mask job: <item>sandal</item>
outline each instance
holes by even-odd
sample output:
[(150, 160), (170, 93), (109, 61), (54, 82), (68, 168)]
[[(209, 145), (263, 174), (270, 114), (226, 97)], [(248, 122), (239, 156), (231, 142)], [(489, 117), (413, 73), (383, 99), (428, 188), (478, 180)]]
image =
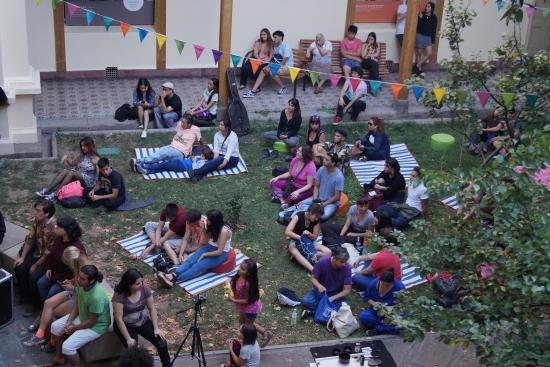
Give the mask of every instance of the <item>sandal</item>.
[(161, 284), (168, 288), (172, 288), (174, 285), (174, 278), (169, 278), (169, 276), (174, 276), (171, 274), (167, 274), (162, 272), (158, 272), (160, 273), (157, 273), (157, 278)]

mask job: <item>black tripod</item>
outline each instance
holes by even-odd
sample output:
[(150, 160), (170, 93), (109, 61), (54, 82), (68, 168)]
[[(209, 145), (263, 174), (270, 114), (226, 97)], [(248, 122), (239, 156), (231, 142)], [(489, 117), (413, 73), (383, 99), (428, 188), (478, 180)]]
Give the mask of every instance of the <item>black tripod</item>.
[[(176, 352), (170, 365), (173, 366), (176, 360), (180, 353), (182, 348), (190, 334), (192, 333), (192, 339), (191, 352), (190, 355), (192, 360), (197, 356), (199, 367), (203, 366), (206, 367), (206, 361), (201, 337), (200, 332), (198, 325), (198, 316), (201, 315), (202, 317), (202, 303), (206, 302), (206, 298), (200, 295), (195, 299), (194, 312), (194, 318), (193, 322), (188, 331), (185, 337), (179, 346)], [(178, 312), (175, 314), (180, 314), (186, 312), (192, 308), (189, 308)]]

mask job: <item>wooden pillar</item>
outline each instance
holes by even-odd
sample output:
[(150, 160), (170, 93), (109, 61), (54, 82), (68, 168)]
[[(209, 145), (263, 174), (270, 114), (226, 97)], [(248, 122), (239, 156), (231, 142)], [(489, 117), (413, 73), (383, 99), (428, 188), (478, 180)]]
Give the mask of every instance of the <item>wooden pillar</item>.
[(435, 42), (432, 48), (432, 55), (430, 58), (430, 62), (435, 62), (437, 61), (437, 57), (440, 37), (439, 37), (442, 21), (443, 23), (444, 5), (445, 0), (435, 0), (435, 5), (436, 9), (435, 13), (437, 17), (437, 28), (436, 33)]
[[(411, 76), (415, 45), (416, 32), (418, 20), (418, 12), (419, 0), (409, 0), (407, 6), (406, 22), (402, 47), (401, 49), (398, 78), (398, 82), (402, 83)], [(408, 98), (408, 92), (406, 88), (403, 88), (400, 94), (400, 99), (404, 99)]]
[(218, 63), (219, 95), (219, 101), (218, 116), (223, 117), (225, 114), (226, 109), (228, 105), (228, 87), (226, 74), (226, 70), (230, 67), (231, 59), (231, 44), (232, 22), (233, 0), (220, 0), (220, 16), (219, 39), (219, 49), (223, 54)]
[(66, 72), (66, 63), (65, 40), (64, 8), (66, 4), (62, 3), (57, 5), (57, 6), (53, 12), (54, 18), (53, 22), (54, 30), (55, 52), (56, 72)]
[[(155, 0), (155, 22), (154, 27), (155, 31), (161, 34), (166, 35), (166, 0)], [(156, 70), (166, 70), (166, 49), (168, 46), (166, 42), (161, 49), (156, 41)]]
[(345, 21), (344, 28), (345, 26), (344, 33), (344, 37), (346, 36), (348, 27), (352, 24), (354, 23), (355, 15), (356, 4), (356, 0), (348, 0), (347, 3), (347, 8)]

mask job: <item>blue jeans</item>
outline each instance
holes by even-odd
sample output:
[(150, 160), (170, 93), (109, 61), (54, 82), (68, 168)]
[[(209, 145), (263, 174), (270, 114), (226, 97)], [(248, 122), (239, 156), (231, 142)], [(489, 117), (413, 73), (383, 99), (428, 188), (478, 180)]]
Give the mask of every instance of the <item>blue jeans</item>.
[[(321, 218), (322, 221), (325, 221), (331, 218), (337, 210), (338, 209), (338, 205), (333, 203), (328, 205), (324, 206), (324, 213), (322, 217)], [(303, 205), (308, 207), (311, 206), (312, 202), (313, 202), (313, 198), (311, 197), (300, 202), (300, 205)]]
[(167, 128), (171, 128), (175, 127), (178, 120), (178, 112), (173, 112), (162, 113), (161, 107), (154, 107), (155, 127), (158, 129)]
[(146, 170), (148, 174), (152, 174), (165, 171), (184, 172), (188, 171), (191, 167), (191, 159), (174, 159), (165, 161), (153, 163), (147, 163), (143, 162), (140, 164), (142, 168)]
[(228, 256), (228, 252), (223, 252), (219, 256), (213, 257), (214, 256), (204, 257), (200, 260), (199, 259), (202, 254), (208, 252), (216, 251), (217, 247), (210, 243), (202, 246), (196, 251), (179, 266), (175, 270), (177, 282), (182, 282), (196, 277), (224, 263)]
[(40, 278), (38, 279), (37, 284), (38, 290), (40, 297), (41, 301), (43, 302), (54, 295), (63, 291), (64, 290), (59, 284), (48, 279), (45, 274)]
[[(366, 291), (368, 287), (372, 280), (376, 278), (375, 274), (373, 272), (369, 275), (362, 274), (356, 273), (356, 274), (352, 276), (352, 283), (353, 287), (362, 291)], [(363, 265), (358, 268), (362, 270), (365, 269), (370, 265), (371, 261), (371, 260), (368, 261), (362, 261)]]
[(180, 160), (184, 158), (183, 153), (173, 147), (168, 145), (169, 146), (164, 146), (151, 155), (144, 157), (140, 160), (140, 164), (142, 168), (146, 169), (143, 165), (161, 162), (162, 161), (168, 161), (178, 159)]
[[(314, 311), (316, 310), (321, 298), (322, 294), (322, 293), (319, 292), (317, 288), (311, 288), (304, 296), (302, 300), (302, 305), (307, 309)], [(328, 293), (329, 297), (335, 294), (340, 293), (338, 292), (330, 292)], [(343, 301), (346, 299), (342, 298), (337, 301)]]
[(364, 326), (368, 329), (374, 329), (381, 333), (396, 333), (397, 331), (396, 327), (392, 325), (387, 325), (382, 322), (382, 318), (379, 317), (376, 312), (373, 308), (369, 308), (362, 311), (359, 315), (359, 319)]
[(383, 204), (377, 208), (377, 211), (382, 213), (386, 213), (390, 218), (392, 222), (393, 227), (397, 229), (402, 229), (406, 227), (407, 226), (409, 221), (403, 216), (400, 213), (397, 209), (392, 206), (387, 204)]
[[(277, 134), (278, 132), (275, 130), (271, 131), (268, 131), (264, 133), (264, 138), (269, 141), (274, 142), (281, 141)], [(297, 134), (296, 136), (292, 136), (285, 139), (282, 141), (289, 147), (294, 147), (298, 144), (299, 140), (299, 136)]]
[[(195, 170), (194, 171), (195, 175), (204, 176), (209, 173), (217, 169), (220, 164), (224, 161), (225, 157), (222, 155), (218, 156), (218, 157), (208, 161), (201, 167)], [(224, 169), (232, 169), (238, 166), (239, 161), (239, 157), (230, 157)]]

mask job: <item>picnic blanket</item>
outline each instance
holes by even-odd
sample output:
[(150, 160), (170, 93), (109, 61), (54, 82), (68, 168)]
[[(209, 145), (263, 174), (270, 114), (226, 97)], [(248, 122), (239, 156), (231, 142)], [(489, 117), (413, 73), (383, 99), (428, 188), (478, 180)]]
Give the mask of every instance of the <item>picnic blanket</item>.
[(446, 205), (455, 210), (458, 210), (459, 205), (458, 202), (456, 195), (451, 195), (453, 196), (450, 196), (441, 200), (442, 203)]
[(156, 203), (155, 199), (150, 198), (143, 200), (137, 200), (132, 196), (128, 193), (126, 193), (126, 198), (125, 202), (115, 209), (115, 211), (130, 211), (141, 208), (149, 206)]
[[(248, 257), (243, 254), (236, 251), (236, 266), (231, 272), (219, 274), (208, 272), (193, 279), (183, 282), (178, 283), (178, 285), (191, 295), (196, 295), (224, 283), (229, 280), (229, 278), (236, 274), (240, 265)], [(128, 238), (116, 242), (132, 254), (139, 254), (151, 243), (147, 235), (142, 231)], [(152, 254), (143, 260), (148, 266), (153, 267), (153, 260), (160, 254)]]
[[(207, 174), (206, 177), (220, 176), (225, 175), (231, 175), (243, 173), (248, 172), (248, 169), (241, 155), (237, 167), (230, 169), (216, 170)], [(164, 171), (159, 173), (143, 175), (146, 180), (165, 179), (178, 179), (189, 178), (188, 172), (182, 172)], [(150, 155), (151, 155), (155, 152), (161, 148), (135, 148), (136, 156), (138, 160)], [(211, 149), (213, 147), (210, 145)]]
[[(361, 185), (370, 183), (379, 174), (383, 171), (385, 160), (375, 161), (366, 161), (350, 160), (350, 166)], [(390, 146), (390, 156), (396, 159), (399, 163), (400, 167), (400, 172), (408, 183), (413, 168), (419, 164), (408, 149), (406, 144), (396, 144)]]

